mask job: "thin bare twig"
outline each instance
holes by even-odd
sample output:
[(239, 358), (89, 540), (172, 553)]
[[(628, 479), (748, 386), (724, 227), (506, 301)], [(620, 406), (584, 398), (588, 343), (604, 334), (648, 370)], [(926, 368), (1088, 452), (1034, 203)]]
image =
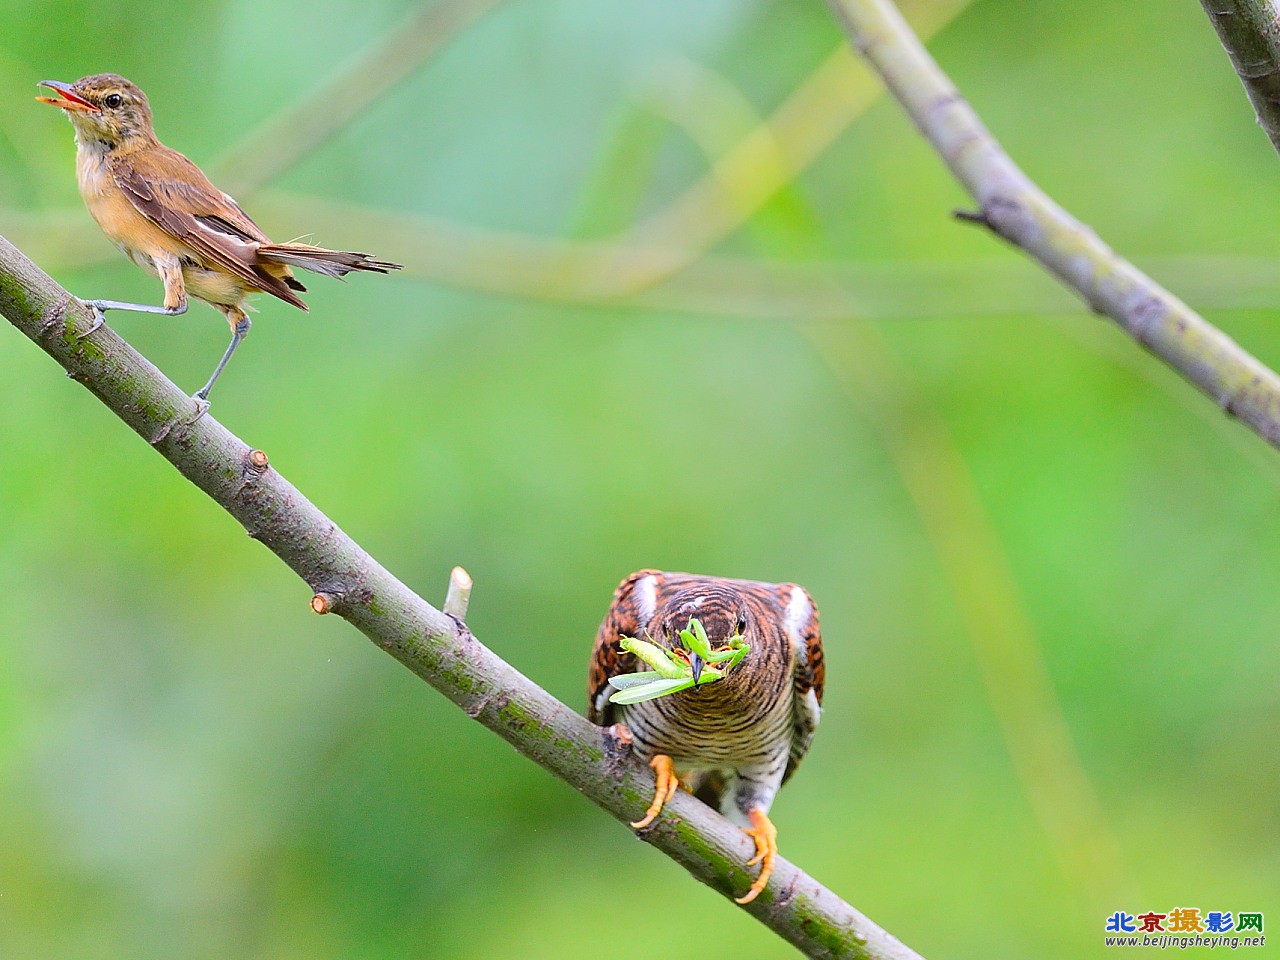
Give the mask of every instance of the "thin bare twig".
[(450, 580), (446, 598), (443, 605), (443, 612), (461, 621), (465, 621), (467, 611), (473, 586), (473, 581), (469, 574), (461, 566), (455, 566), (451, 572)]
[[(92, 313), (0, 236), (0, 312), (180, 471), (309, 584), (314, 611), (339, 615), (475, 719), (620, 820), (627, 821), (646, 805), (655, 785), (651, 774), (610, 730), (594, 727), (481, 644), (460, 621), (429, 605), (370, 556), (273, 468), (264, 453), (250, 448), (208, 414), (200, 417), (193, 401), (105, 325), (88, 337)], [(780, 860), (765, 893), (743, 909), (809, 956), (894, 960), (919, 960), (919, 956), (792, 864)], [(669, 803), (670, 813), (640, 835), (712, 888), (730, 898), (750, 881), (745, 865), (755, 846), (742, 832), (695, 798), (681, 793)]]
[(1179, 371), (1229, 413), (1239, 418), (1272, 446), (1280, 447), (1280, 377), (1101, 241), (1095, 233), (1056, 204), (1017, 167), (938, 66), (889, 0), (828, 0), (856, 49), (866, 58), (955, 175), (977, 201), (983, 224), (1033, 257), (1083, 298), (1091, 308), (1112, 318), (1138, 342)]

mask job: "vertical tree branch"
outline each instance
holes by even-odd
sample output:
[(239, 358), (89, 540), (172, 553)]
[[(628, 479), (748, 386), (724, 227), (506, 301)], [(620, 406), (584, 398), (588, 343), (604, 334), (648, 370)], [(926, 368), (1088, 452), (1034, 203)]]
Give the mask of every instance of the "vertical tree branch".
[(890, 0), (828, 0), (857, 50), (869, 61), (951, 170), (979, 204), (979, 212), (970, 216), (1035, 258), (1095, 310), (1111, 317), (1142, 345), (1181, 372), (1228, 413), (1238, 417), (1271, 445), (1280, 447), (1280, 377), (1106, 245), (1090, 228), (1076, 220), (1039, 189), (1012, 161), (908, 27)]
[[(274, 469), (263, 451), (252, 449), (208, 414), (198, 418), (194, 402), (105, 325), (85, 338), (93, 320), (91, 312), (0, 236), (0, 313), (67, 370), (180, 472), (228, 512), (310, 586), (314, 611), (338, 614), (472, 717), (621, 821), (628, 821), (646, 806), (654, 788), (653, 778), (612, 731), (594, 727), (481, 644), (460, 620), (429, 605), (369, 555)], [(780, 859), (765, 893), (743, 909), (810, 957), (868, 960), (919, 960), (919, 956), (791, 863)], [(639, 836), (685, 867), (694, 877), (729, 898), (746, 888), (752, 876), (744, 867), (755, 845), (736, 827), (690, 795), (678, 794), (668, 805), (670, 811)], [(460, 608), (461, 581), (452, 606)]]
[(1280, 8), (1274, 0), (1201, 0), (1202, 5), (1211, 20), (1256, 112), (1257, 121), (1269, 138), (1276, 150), (1280, 152)]

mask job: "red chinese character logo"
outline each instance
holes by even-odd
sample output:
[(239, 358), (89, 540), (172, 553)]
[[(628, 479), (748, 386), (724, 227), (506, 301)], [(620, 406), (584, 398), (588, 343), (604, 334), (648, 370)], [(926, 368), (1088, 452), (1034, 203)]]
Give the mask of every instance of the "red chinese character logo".
[(1166, 920), (1167, 914), (1157, 914), (1153, 912), (1140, 915), (1135, 918), (1142, 924), (1141, 929), (1142, 932), (1163, 932), (1165, 929), (1161, 921)]

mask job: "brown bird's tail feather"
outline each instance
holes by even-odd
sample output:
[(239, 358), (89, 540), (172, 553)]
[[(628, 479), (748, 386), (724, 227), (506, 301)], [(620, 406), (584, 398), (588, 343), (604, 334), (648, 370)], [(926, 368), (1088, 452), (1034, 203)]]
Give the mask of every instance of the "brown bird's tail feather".
[(402, 269), (401, 264), (373, 259), (370, 255), (356, 252), (338, 251), (302, 243), (287, 243), (283, 244), (262, 244), (258, 249), (259, 258), (266, 261), (280, 263), (336, 278), (341, 278), (352, 271), (365, 271), (382, 273)]

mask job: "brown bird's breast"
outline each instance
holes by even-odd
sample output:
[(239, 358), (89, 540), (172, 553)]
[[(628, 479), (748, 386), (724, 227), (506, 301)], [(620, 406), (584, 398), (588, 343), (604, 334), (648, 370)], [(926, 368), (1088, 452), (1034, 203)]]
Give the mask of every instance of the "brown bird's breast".
[(163, 257), (174, 245), (174, 240), (136, 209), (115, 182), (102, 154), (82, 148), (77, 152), (77, 178), (81, 194), (91, 215), (109, 239), (138, 265), (154, 271), (153, 257)]
[[(235, 305), (243, 301), (248, 291), (247, 285), (234, 275), (205, 263), (199, 255), (155, 224), (136, 207), (116, 182), (103, 154), (82, 147), (77, 154), (77, 176), (81, 194), (91, 215), (111, 242), (136, 264), (154, 275), (158, 274), (154, 259), (177, 255), (181, 258), (185, 288), (190, 295), (214, 304)], [(288, 267), (275, 265), (274, 273), (288, 273)]]

